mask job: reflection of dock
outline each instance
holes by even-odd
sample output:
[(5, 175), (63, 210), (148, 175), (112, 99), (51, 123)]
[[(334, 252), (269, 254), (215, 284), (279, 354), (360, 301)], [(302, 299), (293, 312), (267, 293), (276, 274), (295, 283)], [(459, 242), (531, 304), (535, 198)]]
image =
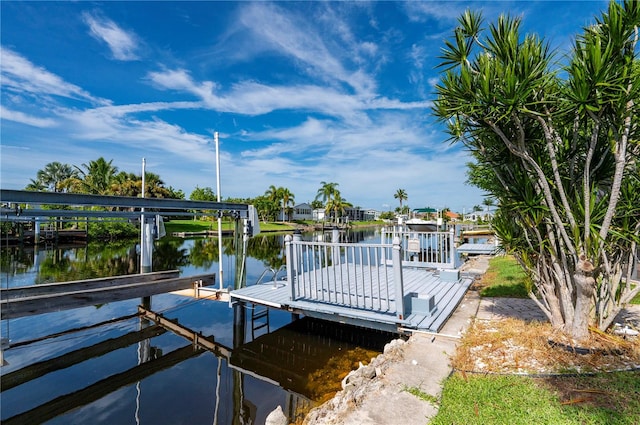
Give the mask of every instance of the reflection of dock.
[(5, 391), (22, 384), (45, 375), (74, 365), (90, 359), (104, 355), (111, 352), (159, 335), (165, 332), (165, 329), (158, 326), (153, 326), (144, 329), (126, 334), (119, 337), (106, 340), (91, 346), (79, 349), (48, 360), (36, 363), (4, 375), (2, 375), (2, 382), (1, 391)]
[(37, 236), (35, 230), (25, 230), (21, 231), (16, 234), (9, 235), (3, 234), (1, 240), (6, 243), (11, 245), (27, 243), (27, 244), (46, 243), (56, 242), (57, 243), (68, 243), (81, 242), (86, 243), (87, 239), (87, 230), (67, 229), (61, 229), (57, 230), (47, 229), (41, 229)]
[(43, 423), (76, 408), (87, 405), (121, 388), (135, 383), (162, 370), (170, 368), (186, 360), (197, 356), (206, 351), (190, 345), (183, 347), (117, 374), (108, 377), (73, 393), (60, 396), (33, 409), (3, 420), (3, 425), (18, 424), (26, 424)]

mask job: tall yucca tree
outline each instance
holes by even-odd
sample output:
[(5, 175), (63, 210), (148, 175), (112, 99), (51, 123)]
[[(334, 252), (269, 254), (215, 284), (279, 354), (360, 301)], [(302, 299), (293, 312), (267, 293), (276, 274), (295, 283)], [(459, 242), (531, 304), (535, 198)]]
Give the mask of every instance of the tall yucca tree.
[(640, 67), (637, 52), (640, 3), (636, 1), (610, 2), (607, 11), (575, 39), (573, 50), (562, 67), (555, 62), (547, 44), (536, 35), (521, 35), (519, 19), (503, 16), (489, 26), (485, 37), (480, 14), (467, 11), (459, 19), (459, 26), (442, 50), (444, 72), (438, 85), (434, 113), (448, 128), (454, 142), (461, 143), (470, 149), (477, 161), (470, 169), (470, 181), (490, 193), (498, 202), (499, 208), (493, 224), (506, 249), (512, 252), (528, 272), (533, 283), (530, 294), (556, 328), (561, 328), (576, 340), (586, 339), (590, 323), (603, 329), (609, 326), (620, 309), (640, 291), (640, 283), (632, 280), (632, 267), (640, 238), (640, 180), (638, 176), (639, 134)]

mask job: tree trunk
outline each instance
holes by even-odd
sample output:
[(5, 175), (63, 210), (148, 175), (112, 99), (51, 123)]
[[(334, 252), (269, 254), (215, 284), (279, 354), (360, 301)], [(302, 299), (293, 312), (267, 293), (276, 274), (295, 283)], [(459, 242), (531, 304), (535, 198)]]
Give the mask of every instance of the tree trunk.
[(576, 294), (575, 311), (573, 325), (567, 331), (574, 339), (578, 341), (586, 339), (589, 334), (588, 328), (589, 322), (589, 313), (592, 299), (595, 289), (595, 280), (592, 275), (594, 267), (590, 261), (586, 260), (585, 256), (581, 255), (574, 275), (574, 279), (576, 286)]

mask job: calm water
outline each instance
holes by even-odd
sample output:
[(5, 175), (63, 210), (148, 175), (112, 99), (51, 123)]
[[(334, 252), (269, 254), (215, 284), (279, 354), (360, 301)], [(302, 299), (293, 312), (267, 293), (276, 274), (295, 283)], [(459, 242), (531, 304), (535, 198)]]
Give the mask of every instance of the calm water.
[[(3, 356), (0, 401), (2, 423), (101, 424), (234, 424), (263, 423), (268, 413), (280, 405), (292, 421), (312, 405), (326, 398), (339, 387), (339, 370), (349, 371), (360, 360), (367, 361), (394, 336), (304, 319), (292, 320), (291, 314), (270, 310), (268, 326), (256, 329), (266, 319), (251, 319), (259, 311), (234, 309), (226, 303), (195, 299), (172, 294), (162, 294), (150, 298), (151, 310), (215, 341), (217, 348), (213, 351), (194, 347), (190, 341), (144, 320), (135, 314), (142, 300), (137, 299), (1, 321)], [(138, 273), (138, 261), (136, 245), (95, 245), (54, 249), (8, 248), (1, 249), (2, 288), (107, 276)], [(218, 272), (218, 245), (215, 239), (186, 240), (166, 238), (156, 243), (153, 261), (153, 271), (177, 269), (185, 276)], [(283, 236), (260, 236), (250, 240), (246, 272), (248, 284), (255, 283), (266, 267), (278, 268), (283, 262)], [(224, 239), (224, 286), (233, 286), (237, 257), (233, 239)], [(342, 234), (342, 239), (357, 242), (380, 241), (375, 229)], [(306, 239), (320, 236), (304, 235)]]

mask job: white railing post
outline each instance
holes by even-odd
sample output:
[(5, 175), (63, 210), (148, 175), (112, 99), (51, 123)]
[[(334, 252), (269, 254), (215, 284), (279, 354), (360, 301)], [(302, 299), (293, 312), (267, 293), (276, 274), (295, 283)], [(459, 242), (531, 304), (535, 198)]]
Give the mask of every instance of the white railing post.
[(450, 258), (451, 266), (453, 269), (457, 268), (457, 250), (455, 246), (455, 240), (454, 229), (453, 227), (450, 229), (449, 236)]
[(400, 237), (395, 236), (393, 240), (393, 247), (392, 260), (394, 277), (395, 287), (395, 295), (396, 315), (400, 320), (404, 320), (404, 295), (403, 284), (402, 261), (402, 246)]
[(294, 257), (294, 249), (292, 241), (292, 237), (286, 234), (285, 239), (286, 268), (287, 270), (287, 280), (290, 286), (290, 290), (291, 292), (290, 296), (290, 300), (295, 300), (295, 268), (294, 264), (296, 264)]

